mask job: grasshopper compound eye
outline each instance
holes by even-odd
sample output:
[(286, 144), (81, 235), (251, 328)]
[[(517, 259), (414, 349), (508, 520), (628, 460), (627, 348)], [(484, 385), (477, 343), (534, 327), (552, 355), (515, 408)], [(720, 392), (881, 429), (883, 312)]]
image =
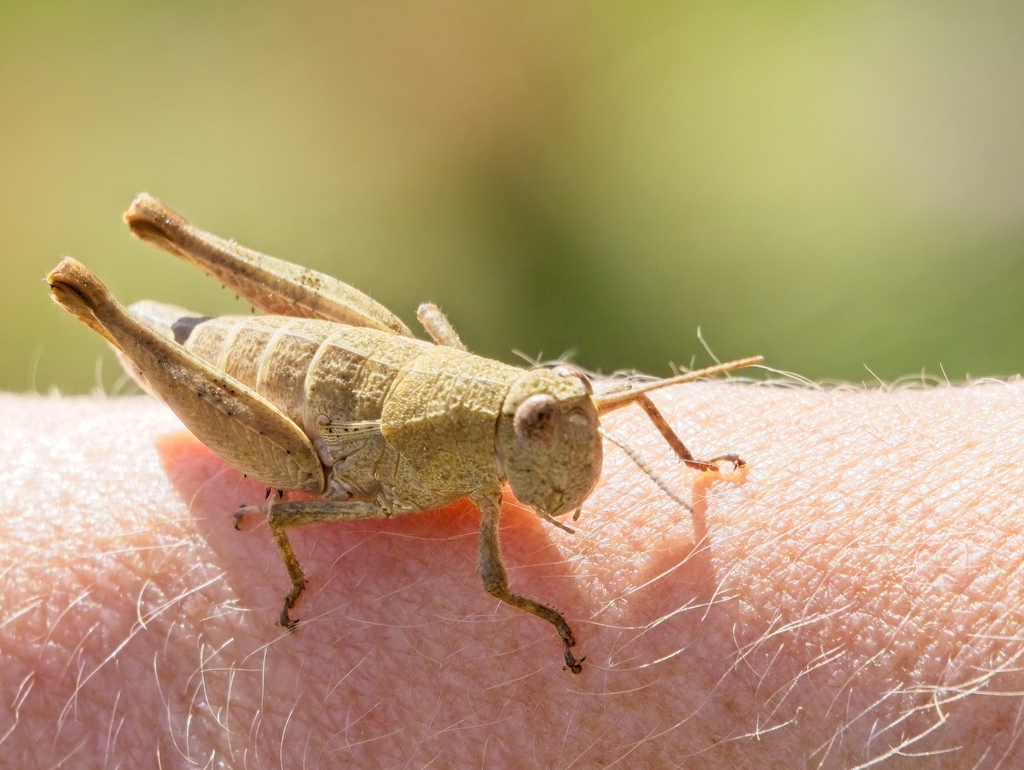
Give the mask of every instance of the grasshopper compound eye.
[(542, 394), (529, 397), (516, 409), (513, 422), (515, 434), (521, 445), (549, 449), (558, 441), (561, 434), (561, 414), (557, 401), (553, 396)]

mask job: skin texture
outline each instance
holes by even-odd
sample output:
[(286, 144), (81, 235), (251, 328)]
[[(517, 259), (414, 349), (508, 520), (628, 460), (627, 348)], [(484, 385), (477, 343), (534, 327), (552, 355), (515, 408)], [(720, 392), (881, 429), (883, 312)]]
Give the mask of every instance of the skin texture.
[(303, 621), (294, 635), (274, 626), (287, 578), (265, 523), (233, 531), (231, 514), (240, 503), (259, 503), (263, 493), (190, 437), (166, 408), (149, 399), (0, 397), (3, 548), (0, 605), (0, 757), (10, 766), (169, 767), (634, 767), (921, 767), (971, 768), (1019, 767), (1024, 760), (1024, 677), (1018, 671), (1024, 651), (1024, 517), (1024, 383), (1013, 382), (924, 390), (832, 390), (707, 383), (676, 387), (651, 396), (697, 458), (734, 450), (750, 463), (745, 472), (721, 477), (682, 467), (637, 406), (610, 414), (603, 425), (631, 445), (695, 506), (692, 515), (670, 500), (615, 447), (607, 445), (603, 482), (585, 505), (573, 537), (506, 501), (500, 530), (512, 588), (564, 612), (587, 659), (579, 677), (561, 670), (560, 642), (548, 625), (484, 594), (476, 567), (477, 511), (468, 505), (394, 520), (309, 525), (289, 533), (311, 584), (294, 614)]

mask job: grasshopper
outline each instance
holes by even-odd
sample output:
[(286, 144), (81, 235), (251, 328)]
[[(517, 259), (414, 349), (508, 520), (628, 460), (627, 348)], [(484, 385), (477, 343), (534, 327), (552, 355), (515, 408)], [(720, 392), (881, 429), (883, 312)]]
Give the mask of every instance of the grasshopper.
[[(153, 197), (141, 193), (123, 216), (133, 234), (198, 266), (267, 315), (210, 317), (146, 300), (124, 309), (89, 270), (67, 257), (47, 276), (52, 299), (115, 346), (126, 369), (145, 389), (163, 401), (201, 441), (231, 465), (269, 487), (266, 505), (239, 507), (234, 522), (252, 512), (264, 513), (291, 580), (278, 623), (292, 631), (297, 621), (290, 614), (307, 582), (287, 536), (288, 528), (314, 522), (385, 518), (433, 510), (467, 497), (480, 509), (479, 566), (486, 592), (553, 624), (562, 640), (565, 667), (578, 674), (584, 659), (573, 656), (574, 635), (560, 612), (510, 590), (498, 543), (503, 484), (545, 521), (572, 533), (557, 517), (579, 509), (599, 481), (603, 455), (600, 416), (634, 402), (644, 410), (684, 464), (702, 471), (717, 471), (720, 464), (745, 465), (734, 453), (697, 461), (648, 398), (650, 391), (760, 363), (761, 357), (743, 359), (657, 381), (625, 381), (597, 396), (584, 372), (567, 366), (519, 368), (468, 353), (442, 311), (427, 303), (416, 313), (434, 343), (418, 340), (400, 319), (363, 293), (331, 277), (239, 246), (197, 229)], [(291, 493), (304, 493), (314, 499), (291, 499)], [(629, 456), (650, 472), (632, 451)]]

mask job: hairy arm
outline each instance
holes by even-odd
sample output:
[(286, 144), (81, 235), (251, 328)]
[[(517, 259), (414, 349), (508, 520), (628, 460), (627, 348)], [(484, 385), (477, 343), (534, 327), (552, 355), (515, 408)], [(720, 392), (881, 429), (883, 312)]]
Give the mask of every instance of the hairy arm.
[(788, 389), (707, 383), (678, 387), (653, 398), (698, 458), (734, 450), (750, 463), (745, 473), (719, 477), (680, 467), (639, 408), (611, 414), (605, 425), (694, 503), (692, 513), (680, 508), (613, 446), (606, 446), (605, 476), (570, 536), (506, 502), (501, 531), (513, 589), (563, 611), (587, 660), (579, 677), (561, 670), (560, 640), (549, 625), (486, 596), (476, 570), (478, 513), (468, 505), (417, 517), (301, 527), (290, 534), (310, 585), (294, 614), (303, 621), (292, 635), (274, 625), (288, 580), (265, 524), (234, 532), (230, 515), (240, 503), (259, 502), (263, 492), (190, 438), (165, 408), (147, 399), (1, 397), (0, 401), (3, 546), (0, 604), (0, 756), (45, 767), (69, 756), (76, 766), (185, 766), (314, 767), (353, 766), (524, 767), (734, 767), (753, 762), (768, 767), (902, 766), (908, 756), (929, 753), (929, 767), (1016, 767), (1022, 762), (1024, 563), (1024, 383), (1010, 382), (951, 389), (885, 391)]

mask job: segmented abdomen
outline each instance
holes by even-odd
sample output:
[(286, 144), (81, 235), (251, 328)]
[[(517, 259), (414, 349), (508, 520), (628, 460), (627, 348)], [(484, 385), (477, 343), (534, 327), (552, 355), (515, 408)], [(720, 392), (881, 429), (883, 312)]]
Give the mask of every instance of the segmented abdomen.
[(367, 328), (352, 327), (326, 321), (276, 316), (225, 316), (198, 321), (182, 341), (191, 352), (247, 385), (275, 405), (313, 437), (317, 418), (348, 422), (379, 420), (384, 399), (396, 375), (406, 363), (432, 347), (429, 343)]

